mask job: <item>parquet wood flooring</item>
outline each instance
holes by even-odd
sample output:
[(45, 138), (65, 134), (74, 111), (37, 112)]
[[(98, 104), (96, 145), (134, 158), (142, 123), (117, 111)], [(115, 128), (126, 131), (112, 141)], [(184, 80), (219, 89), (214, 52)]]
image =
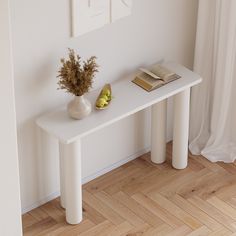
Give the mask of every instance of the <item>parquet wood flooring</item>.
[(167, 146), (167, 161), (161, 165), (155, 165), (150, 160), (150, 152), (88, 183), (83, 186), (83, 220), (80, 224), (72, 226), (65, 223), (65, 212), (60, 206), (59, 198), (48, 203), (23, 215), (23, 227), (25, 236), (37, 235), (86, 236), (142, 236), (155, 236), (163, 235), (182, 236), (186, 235), (193, 236), (214, 235), (231, 236), (236, 235), (236, 164), (212, 163), (201, 156), (193, 156), (189, 153), (189, 164), (187, 168), (183, 170), (176, 170), (171, 167), (171, 152), (172, 146), (170, 142)]

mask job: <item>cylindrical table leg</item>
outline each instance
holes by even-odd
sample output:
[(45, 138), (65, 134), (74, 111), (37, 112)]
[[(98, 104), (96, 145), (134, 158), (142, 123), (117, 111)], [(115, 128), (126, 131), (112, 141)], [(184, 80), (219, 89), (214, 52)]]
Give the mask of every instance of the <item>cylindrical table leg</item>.
[(64, 152), (65, 174), (65, 181), (66, 203), (66, 221), (70, 224), (77, 224), (81, 222), (82, 220), (82, 192), (81, 169), (81, 145), (80, 140), (79, 140), (69, 144), (67, 144), (63, 145)]
[(167, 105), (167, 99), (164, 100), (152, 106), (151, 127), (151, 159), (153, 163), (159, 164), (163, 163), (166, 159), (166, 133)]
[(187, 167), (188, 159), (188, 146), (189, 124), (189, 114), (190, 92), (190, 88), (189, 88), (177, 94), (174, 98), (174, 121), (173, 140), (173, 144), (172, 163), (173, 167), (177, 169), (183, 169)]
[(65, 157), (64, 148), (64, 144), (60, 143), (59, 144), (59, 149), (60, 165), (60, 201), (61, 207), (66, 208), (66, 202), (65, 197), (66, 199), (65, 192), (65, 161), (64, 163)]

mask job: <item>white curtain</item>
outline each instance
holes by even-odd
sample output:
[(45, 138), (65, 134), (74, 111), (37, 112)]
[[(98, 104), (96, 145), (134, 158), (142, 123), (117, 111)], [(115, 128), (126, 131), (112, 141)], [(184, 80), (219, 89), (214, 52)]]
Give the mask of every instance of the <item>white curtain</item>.
[(202, 76), (203, 80), (202, 84), (192, 90), (191, 105), (190, 136), (190, 144), (189, 148), (192, 153), (197, 155), (201, 154), (212, 162), (221, 161), (228, 163), (236, 161), (236, 0), (199, 0), (198, 22), (195, 55), (194, 70)]

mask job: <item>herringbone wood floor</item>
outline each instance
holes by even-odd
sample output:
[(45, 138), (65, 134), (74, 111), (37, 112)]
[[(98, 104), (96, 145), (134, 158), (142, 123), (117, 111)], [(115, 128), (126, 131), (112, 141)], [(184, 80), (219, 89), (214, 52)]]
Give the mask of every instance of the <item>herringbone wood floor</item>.
[(59, 235), (104, 236), (108, 235), (113, 236), (123, 235), (129, 236), (152, 235), (171, 235), (175, 236), (192, 235), (236, 235), (236, 164), (211, 163), (201, 156), (195, 157), (189, 156), (189, 165), (187, 169), (183, 170), (176, 170), (171, 167), (171, 144), (168, 144), (167, 151), (168, 161), (161, 165), (155, 165), (150, 162), (150, 154), (146, 154), (135, 160), (83, 186), (83, 221), (79, 225), (71, 226), (65, 223), (65, 212), (60, 206), (58, 198), (24, 215), (23, 216), (24, 235)]

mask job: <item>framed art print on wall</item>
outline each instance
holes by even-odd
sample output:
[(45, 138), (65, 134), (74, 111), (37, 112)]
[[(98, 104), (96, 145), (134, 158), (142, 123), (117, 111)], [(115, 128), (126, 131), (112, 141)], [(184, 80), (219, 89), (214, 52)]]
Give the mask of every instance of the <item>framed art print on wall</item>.
[(132, 0), (72, 0), (72, 36), (75, 37), (79, 36), (94, 30), (102, 27), (107, 24), (109, 24), (119, 19), (131, 14), (132, 4)]

